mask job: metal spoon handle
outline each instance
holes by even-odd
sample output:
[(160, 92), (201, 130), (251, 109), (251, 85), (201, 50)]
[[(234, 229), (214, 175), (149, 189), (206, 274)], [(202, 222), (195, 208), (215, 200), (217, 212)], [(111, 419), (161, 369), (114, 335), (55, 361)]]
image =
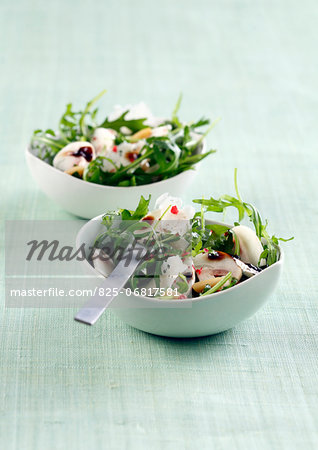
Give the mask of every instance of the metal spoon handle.
[[(125, 258), (120, 261), (110, 275), (104, 280), (96, 291), (93, 297), (87, 302), (84, 305), (79, 311), (74, 318), (75, 320), (85, 324), (92, 325), (96, 322), (115, 297), (125, 285), (134, 272), (141, 260), (140, 248), (137, 248), (129, 250), (129, 263)], [(109, 296), (101, 295), (107, 291), (113, 294)]]

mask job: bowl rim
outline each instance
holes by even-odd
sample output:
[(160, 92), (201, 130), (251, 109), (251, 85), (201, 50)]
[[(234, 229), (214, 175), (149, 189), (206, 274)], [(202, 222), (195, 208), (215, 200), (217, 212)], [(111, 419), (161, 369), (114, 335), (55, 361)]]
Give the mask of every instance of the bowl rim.
[[(156, 186), (160, 184), (164, 184), (170, 181), (170, 180), (174, 180), (183, 175), (187, 172), (191, 170), (197, 170), (197, 164), (191, 169), (186, 170), (178, 174), (163, 180), (158, 181), (151, 183), (141, 185), (133, 186), (118, 186), (104, 185), (90, 182), (85, 180), (70, 176), (70, 175), (56, 168), (40, 158), (33, 153), (30, 145), (26, 145), (25, 154), (29, 157), (33, 158), (38, 161), (55, 172), (60, 174), (60, 176), (68, 177), (69, 180), (75, 180), (69, 182), (82, 183), (80, 184), (86, 183), (91, 186), (105, 190), (110, 189), (116, 189), (123, 190), (130, 189), (136, 190), (144, 188), (146, 186)], [(202, 149), (200, 153), (204, 154), (206, 151), (206, 147), (207, 147), (205, 138), (202, 142)]]
[[(230, 292), (234, 292), (234, 290), (242, 289), (244, 286), (248, 286), (248, 283), (253, 283), (254, 278), (260, 276), (264, 273), (274, 270), (275, 267), (283, 266), (285, 257), (283, 251), (279, 245), (278, 247), (280, 255), (279, 260), (270, 266), (265, 268), (260, 273), (245, 280), (241, 283), (239, 283), (228, 290), (216, 292), (209, 295), (203, 297), (199, 297), (183, 299), (178, 299), (174, 300), (170, 299), (161, 299), (145, 296), (138, 294), (134, 294), (131, 296), (142, 299), (158, 305), (173, 305), (185, 305), (193, 302), (196, 303), (207, 301), (213, 299), (217, 299), (221, 296), (227, 295)], [(79, 249), (79, 239), (85, 228), (91, 226), (91, 222), (99, 220), (100, 221), (104, 214), (102, 214), (93, 218), (88, 221), (81, 227), (76, 236), (76, 248)], [(214, 221), (216, 220), (207, 219), (207, 223), (212, 224), (219, 224), (227, 226), (233, 226), (222, 222)], [(85, 262), (90, 268), (92, 270), (98, 273), (85, 257)]]

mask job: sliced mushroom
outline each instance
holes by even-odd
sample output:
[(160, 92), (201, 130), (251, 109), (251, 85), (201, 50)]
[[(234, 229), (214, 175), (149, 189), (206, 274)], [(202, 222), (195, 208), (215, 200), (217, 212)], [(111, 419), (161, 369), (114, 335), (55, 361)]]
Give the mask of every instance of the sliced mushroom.
[[(261, 253), (263, 252), (263, 247), (259, 239), (256, 234), (252, 229), (248, 227), (243, 225), (239, 225), (232, 228), (232, 230), (237, 238), (239, 242), (240, 252), (240, 257), (243, 262), (249, 264), (253, 264), (254, 266), (258, 266)], [(263, 265), (263, 261), (262, 261), (260, 265)]]
[(70, 169), (65, 171), (65, 173), (72, 175), (75, 173), (78, 173), (81, 177), (83, 176), (84, 168), (85, 167), (78, 166), (74, 166)]
[(112, 150), (113, 149), (116, 137), (116, 131), (112, 129), (104, 128), (100, 127), (95, 129), (92, 138), (92, 142), (96, 151), (96, 154), (100, 156), (106, 156), (108, 152)]
[(247, 264), (242, 261), (237, 257), (234, 257), (234, 259), (237, 265), (242, 269), (243, 275), (244, 275), (249, 278), (257, 274), (263, 270), (251, 264)]
[[(211, 288), (214, 286), (220, 281), (221, 281), (223, 277), (213, 277), (194, 283), (192, 287), (195, 292), (200, 293), (204, 290), (204, 289), (208, 284)], [(225, 286), (229, 283), (227, 282), (226, 281)]]
[(67, 145), (57, 153), (53, 161), (53, 166), (60, 170), (65, 172), (70, 170), (75, 166), (77, 166), (85, 168), (95, 157), (95, 150), (92, 144), (88, 142), (83, 141), (76, 141), (78, 142), (73, 142)]
[(219, 251), (212, 251), (198, 254), (194, 259), (193, 262), (198, 278), (203, 281), (209, 279), (213, 277), (221, 277), (225, 275), (230, 272), (232, 273), (232, 277), (239, 281), (242, 276), (242, 271), (240, 267), (236, 264), (233, 258), (229, 254)]
[(93, 252), (91, 257), (92, 263), (94, 267), (99, 273), (105, 277), (108, 277), (115, 267), (113, 261), (108, 254), (101, 249), (100, 249), (95, 248)]

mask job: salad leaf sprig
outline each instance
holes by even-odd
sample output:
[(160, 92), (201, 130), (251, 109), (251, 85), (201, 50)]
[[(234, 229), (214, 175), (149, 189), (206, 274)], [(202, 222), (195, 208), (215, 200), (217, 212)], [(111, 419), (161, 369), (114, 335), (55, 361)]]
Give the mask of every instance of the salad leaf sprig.
[[(285, 242), (293, 239), (293, 237), (288, 239), (279, 238), (274, 235), (270, 236), (267, 230), (268, 223), (267, 221), (263, 222), (260, 214), (256, 207), (249, 203), (243, 201), (238, 190), (237, 177), (237, 169), (235, 169), (234, 176), (234, 182), (236, 194), (237, 197), (226, 195), (221, 196), (217, 199), (210, 197), (210, 199), (196, 199), (192, 202), (200, 204), (205, 207), (205, 211), (211, 211), (220, 213), (224, 213), (228, 207), (232, 207), (236, 208), (238, 212), (238, 221), (241, 222), (246, 215), (254, 226), (256, 234), (261, 241), (263, 245), (264, 250), (261, 254), (259, 264), (262, 259), (266, 259), (266, 265), (269, 266), (276, 262), (279, 258), (279, 251), (278, 242), (283, 241)], [(219, 245), (226, 245), (226, 238), (231, 230), (219, 230), (221, 231), (225, 231), (225, 235), (217, 234), (218, 226), (213, 225), (212, 230), (214, 235), (212, 239), (221, 238)], [(232, 238), (228, 241), (232, 241), (232, 246), (233, 248), (235, 239)], [(202, 243), (207, 247), (209, 243), (207, 240)], [(236, 254), (232, 248), (232, 253), (229, 254)]]
[(32, 149), (36, 150), (39, 157), (52, 165), (55, 156), (63, 147), (72, 142), (90, 139), (96, 125), (96, 116), (99, 108), (95, 108), (92, 112), (91, 109), (93, 105), (106, 93), (106, 89), (86, 104), (84, 111), (74, 111), (72, 103), (67, 104), (66, 109), (59, 122), (59, 132), (57, 133), (50, 129), (43, 131), (39, 129), (34, 132), (31, 142)]
[(119, 132), (123, 126), (129, 129), (133, 133), (135, 133), (148, 126), (143, 123), (146, 121), (146, 118), (136, 119), (126, 119), (126, 117), (129, 112), (129, 110), (127, 110), (118, 118), (112, 121), (110, 121), (107, 117), (98, 127), (111, 128)]
[[(79, 127), (82, 134), (83, 140), (86, 139), (90, 138), (93, 132), (94, 128), (94, 125), (96, 128), (95, 118), (99, 108), (95, 108), (92, 112), (90, 112), (92, 107), (106, 92), (106, 90), (104, 90), (94, 98), (88, 102), (84, 110), (81, 114), (79, 120)], [(85, 120), (88, 115), (93, 123), (93, 125), (87, 124), (85, 124)]]

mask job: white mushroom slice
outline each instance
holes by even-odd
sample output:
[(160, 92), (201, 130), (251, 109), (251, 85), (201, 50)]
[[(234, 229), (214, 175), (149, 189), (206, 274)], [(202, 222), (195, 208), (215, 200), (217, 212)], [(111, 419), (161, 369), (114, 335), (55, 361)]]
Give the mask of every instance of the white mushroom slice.
[(116, 138), (116, 131), (111, 129), (104, 128), (98, 127), (100, 128), (96, 128), (93, 134), (92, 138), (92, 142), (96, 151), (97, 156), (107, 156), (107, 153), (113, 149), (115, 140)]
[(247, 264), (242, 261), (237, 257), (234, 257), (234, 260), (238, 266), (242, 269), (243, 275), (244, 275), (249, 278), (261, 272), (261, 269), (251, 264)]
[(67, 145), (57, 153), (53, 161), (53, 166), (60, 170), (64, 171), (68, 171), (75, 166), (83, 167), (85, 168), (95, 157), (95, 150), (92, 144), (88, 142), (82, 141), (74, 142)]
[(199, 280), (205, 280), (214, 277), (221, 277), (225, 275), (230, 272), (232, 273), (232, 277), (239, 281), (242, 276), (242, 272), (241, 268), (237, 265), (232, 257), (226, 253), (219, 251), (214, 251), (212, 252), (207, 252), (201, 253), (195, 256), (193, 260), (194, 267), (198, 276)]
[[(238, 239), (239, 243), (240, 251), (240, 257), (243, 262), (253, 264), (254, 266), (258, 266), (261, 253), (263, 252), (263, 247), (259, 239), (256, 234), (252, 229), (248, 227), (243, 225), (239, 225), (232, 228), (232, 230), (235, 234)], [(264, 265), (262, 260), (260, 265)]]
[(93, 252), (91, 259), (94, 267), (99, 273), (105, 277), (108, 277), (115, 267), (112, 259), (103, 250), (95, 248)]

